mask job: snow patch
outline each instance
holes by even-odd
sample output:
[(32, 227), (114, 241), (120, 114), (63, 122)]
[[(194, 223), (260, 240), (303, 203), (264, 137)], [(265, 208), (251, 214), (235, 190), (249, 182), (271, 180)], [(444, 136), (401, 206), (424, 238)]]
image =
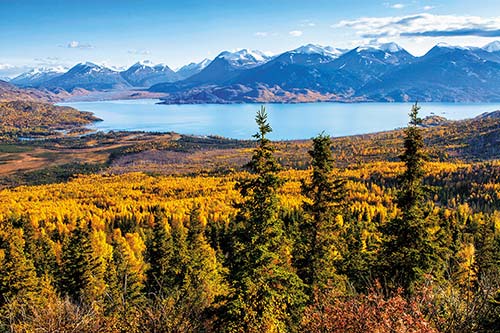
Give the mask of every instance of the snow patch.
[(337, 58), (344, 53), (344, 50), (339, 49), (328, 46), (324, 46), (313, 44), (308, 44), (291, 51), (291, 52), (295, 53), (312, 55), (310, 54), (318, 54), (327, 57), (333, 58)]
[(484, 47), (482, 48), (488, 52), (499, 52), (500, 50), (500, 41), (494, 41), (484, 46)]

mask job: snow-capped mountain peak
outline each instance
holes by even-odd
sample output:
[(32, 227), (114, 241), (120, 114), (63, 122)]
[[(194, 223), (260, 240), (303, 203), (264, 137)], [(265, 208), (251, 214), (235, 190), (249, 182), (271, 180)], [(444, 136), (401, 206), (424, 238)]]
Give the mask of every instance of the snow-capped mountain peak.
[(192, 62), (179, 68), (176, 70), (177, 72), (181, 71), (198, 69), (201, 70), (203, 69), (210, 64), (211, 60), (207, 58), (205, 58), (205, 59), (198, 63), (194, 62)]
[(369, 52), (382, 51), (379, 46), (373, 45), (363, 45), (356, 47), (354, 50), (358, 53)]
[(120, 72), (120, 75), (129, 83), (134, 86), (147, 87), (158, 83), (167, 82), (172, 82), (178, 79), (178, 77), (176, 73), (170, 69), (170, 67), (162, 63), (156, 64), (149, 60), (143, 60), (137, 62), (131, 66), (127, 69)]
[(456, 48), (456, 47), (445, 42), (440, 42), (435, 45), (435, 46), (439, 48)]
[(78, 72), (82, 74), (87, 74), (95, 72), (99, 72), (105, 70), (110, 70), (103, 66), (90, 62), (86, 62), (77, 64), (72, 68), (69, 70), (73, 72)]
[(59, 76), (66, 72), (67, 68), (60, 66), (54, 67), (40, 67), (34, 68), (27, 72), (21, 74), (11, 79), (10, 82), (22, 86), (36, 86), (41, 83), (54, 77)]
[(146, 71), (147, 72), (163, 72), (167, 71), (170, 72), (172, 71), (169, 66), (163, 63), (160, 63), (156, 64), (149, 60), (142, 60), (135, 63), (127, 69), (122, 69), (119, 71), (130, 73), (137, 73)]
[(271, 58), (261, 51), (255, 50), (242, 49), (234, 52), (226, 51), (219, 54), (216, 58), (223, 59), (229, 62), (235, 66), (247, 66), (260, 64), (270, 59)]
[(138, 69), (150, 67), (152, 67), (155, 65), (149, 60), (142, 60), (133, 64), (130, 68)]
[(392, 42), (391, 43), (377, 44), (371, 44), (359, 46), (354, 49), (359, 53), (369, 51), (367, 52), (382, 51), (388, 53), (395, 53), (400, 52), (405, 50), (397, 44)]
[(99, 65), (92, 62), (87, 61), (87, 62), (77, 64), (76, 66), (84, 67), (97, 68), (99, 68), (103, 67)]
[(338, 49), (328, 46), (324, 46), (312, 44), (309, 44), (302, 46), (292, 51), (292, 53), (309, 54), (307, 55), (313, 54), (317, 54), (333, 58), (337, 58), (345, 52), (342, 50)]
[(179, 76), (180, 79), (184, 79), (189, 77), (198, 73), (208, 66), (211, 62), (211, 60), (209, 59), (205, 59), (198, 63), (193, 62), (189, 64), (183, 66), (177, 69), (176, 72)]
[(386, 52), (394, 53), (403, 51), (404, 49), (397, 44), (393, 42), (388, 43), (382, 44), (378, 47), (382, 50)]
[(484, 46), (483, 49), (489, 52), (499, 52), (500, 50), (500, 41), (494, 41)]
[(437, 43), (435, 47), (445, 49), (450, 49), (463, 50), (467, 50), (476, 49), (473, 47), (463, 46), (453, 45), (443, 42)]

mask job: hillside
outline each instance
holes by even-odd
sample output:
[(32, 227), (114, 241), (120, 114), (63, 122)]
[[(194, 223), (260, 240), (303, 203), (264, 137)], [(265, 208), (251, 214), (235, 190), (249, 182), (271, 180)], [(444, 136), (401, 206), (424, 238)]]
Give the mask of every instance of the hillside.
[(21, 88), (9, 83), (0, 80), (0, 101), (10, 101), (15, 100), (32, 101), (36, 101), (55, 102), (59, 101), (67, 95), (63, 94), (57, 94), (49, 91), (27, 88)]
[(25, 101), (11, 101), (9, 102), (0, 102), (0, 125), (1, 141), (6, 141), (15, 140), (21, 136), (28, 136), (32, 137), (41, 136), (54, 135), (58, 131), (71, 130), (75, 130), (82, 126), (90, 124), (101, 119), (95, 117), (89, 112), (84, 112), (68, 107), (55, 106), (51, 104)]

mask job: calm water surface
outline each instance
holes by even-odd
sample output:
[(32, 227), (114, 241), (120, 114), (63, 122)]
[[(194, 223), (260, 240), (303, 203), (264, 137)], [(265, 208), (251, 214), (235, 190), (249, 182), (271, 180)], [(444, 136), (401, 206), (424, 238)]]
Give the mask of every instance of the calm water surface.
[[(156, 100), (127, 100), (59, 103), (62, 105), (71, 106), (83, 111), (90, 111), (105, 121), (92, 125), (93, 129), (105, 131), (116, 130), (161, 132), (172, 131), (184, 134), (205, 135), (218, 135), (231, 138), (250, 139), (257, 129), (253, 118), (260, 105), (256, 104), (204, 105), (158, 105)], [(356, 103), (352, 104), (336, 103), (308, 103), (306, 104), (270, 104), (266, 106), (273, 131), (270, 136), (273, 139), (308, 139), (323, 131), (332, 136), (341, 136), (368, 133), (393, 129), (406, 126), (411, 103)], [(500, 103), (495, 104), (429, 103), (421, 103), (421, 115), (425, 116), (433, 114), (456, 120), (474, 117), (482, 113), (500, 109)]]

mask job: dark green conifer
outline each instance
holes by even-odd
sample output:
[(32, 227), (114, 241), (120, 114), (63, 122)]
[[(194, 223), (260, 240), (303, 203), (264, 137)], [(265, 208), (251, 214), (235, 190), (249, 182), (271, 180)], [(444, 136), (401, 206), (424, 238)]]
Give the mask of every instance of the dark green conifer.
[(293, 331), (301, 309), (305, 302), (304, 285), (291, 264), (291, 244), (284, 232), (283, 223), (278, 217), (278, 190), (282, 182), (278, 174), (280, 167), (273, 154), (274, 150), (267, 136), (272, 130), (268, 122), (265, 109), (263, 106), (257, 113), (256, 120), (259, 130), (254, 136), (257, 140), (257, 146), (248, 167), (253, 176), (238, 183), (237, 187), (243, 197), (243, 203), (238, 206), (240, 212), (235, 222), (231, 253), (229, 258), (233, 291), (225, 308), (226, 321), (221, 329), (228, 332), (278, 332)]
[(399, 180), (399, 190), (397, 198), (397, 204), (401, 211), (401, 216), (389, 222), (384, 230), (386, 238), (382, 254), (381, 261), (385, 263), (383, 275), (385, 280), (389, 283), (389, 287), (401, 287), (410, 292), (416, 282), (420, 281), (425, 274), (431, 273), (436, 274), (438, 257), (435, 244), (429, 230), (433, 219), (427, 219), (425, 214), (423, 205), (425, 197), (423, 182), (423, 178), (425, 174), (424, 165), (427, 157), (424, 151), (424, 144), (421, 127), (422, 119), (418, 117), (419, 106), (415, 103), (411, 109), (409, 126), (405, 129), (404, 152), (400, 157), (405, 165), (405, 170)]
[(58, 282), (59, 291), (64, 295), (70, 297), (73, 301), (80, 302), (86, 297), (85, 290), (89, 285), (94, 271), (97, 265), (96, 261), (94, 260), (92, 246), (90, 240), (90, 232), (88, 224), (84, 222), (78, 224), (71, 234), (67, 237), (63, 243), (60, 271)]
[(147, 273), (147, 280), (146, 284), (148, 293), (158, 297), (169, 293), (169, 287), (171, 286), (170, 277), (171, 260), (173, 256), (174, 246), (170, 231), (170, 227), (166, 220), (164, 214), (158, 206), (155, 212), (155, 223), (152, 231), (152, 235), (147, 246), (147, 253), (146, 255), (149, 266)]
[(311, 182), (302, 182), (302, 193), (310, 200), (303, 203), (304, 212), (308, 215), (302, 226), (302, 235), (301, 240), (304, 244), (305, 252), (302, 257), (303, 263), (299, 272), (301, 277), (312, 289), (335, 285), (340, 286), (345, 279), (338, 275), (336, 265), (340, 261), (342, 249), (339, 243), (342, 222), (338, 220), (342, 215), (345, 202), (345, 180), (333, 177), (332, 173), (333, 163), (330, 137), (322, 134), (313, 139), (313, 149), (309, 151), (312, 161), (312, 173)]

